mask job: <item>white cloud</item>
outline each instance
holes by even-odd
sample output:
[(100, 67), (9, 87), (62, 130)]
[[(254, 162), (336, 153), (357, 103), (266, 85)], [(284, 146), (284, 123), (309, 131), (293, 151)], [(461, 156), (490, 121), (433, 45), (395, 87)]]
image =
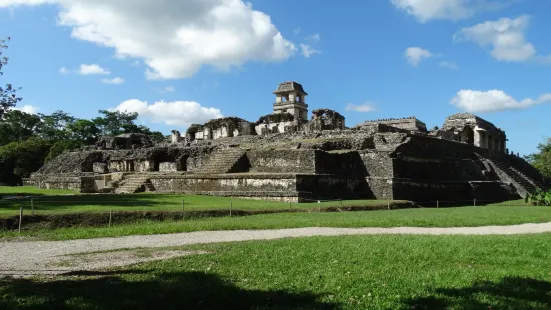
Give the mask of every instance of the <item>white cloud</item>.
[(306, 44), (301, 43), (300, 45), (301, 51), (303, 56), (307, 58), (311, 57), (313, 55), (317, 54), (321, 54), (321, 51), (317, 50)]
[(59, 73), (64, 75), (69, 73), (69, 69), (68, 71), (65, 67), (61, 67), (58, 72), (59, 72)]
[(18, 110), (22, 112), (24, 112), (30, 114), (37, 114), (39, 108), (31, 105), (24, 105), (21, 107), (15, 107), (14, 110)]
[(211, 119), (224, 117), (219, 109), (206, 107), (201, 106), (199, 103), (192, 101), (174, 101), (172, 102), (158, 101), (152, 104), (136, 99), (132, 99), (123, 102), (117, 106), (114, 110), (130, 112), (137, 112), (140, 118), (147, 119), (155, 123), (163, 123), (172, 126), (188, 126), (193, 123), (203, 123)]
[(471, 90), (460, 90), (450, 102), (453, 105), (467, 112), (494, 112), (513, 109), (522, 109), (539, 104), (551, 102), (551, 94), (545, 94), (535, 99), (528, 98), (518, 101), (503, 91), (494, 89), (494, 90), (483, 91)]
[(417, 66), (420, 62), (424, 60), (436, 56), (427, 50), (419, 47), (410, 47), (405, 50), (404, 54), (408, 61), (412, 66)]
[(96, 64), (89, 64), (91, 65), (85, 64), (81, 64), (79, 70), (78, 69), (78, 74), (83, 75), (109, 75), (110, 73), (109, 71)]
[(441, 61), (439, 64), (440, 67), (445, 68), (446, 68), (454, 70), (458, 69), (458, 65), (456, 63), (452, 62), (445, 61)]
[(526, 41), (525, 35), (525, 31), (529, 24), (530, 18), (526, 14), (515, 19), (504, 18), (494, 21), (487, 21), (468, 28), (464, 28), (454, 35), (454, 41), (458, 42), (463, 41), (472, 41), (483, 47), (492, 46), (491, 55), (496, 59), (501, 61), (518, 62), (526, 61), (533, 58), (537, 53), (534, 45)]
[(117, 85), (122, 84), (124, 83), (124, 79), (120, 77), (114, 77), (116, 78), (108, 79), (102, 79), (102, 83), (109, 84), (115, 84)]
[(432, 20), (445, 20), (458, 20), (472, 17), (476, 13), (484, 11), (497, 10), (510, 5), (513, 0), (499, 0), (495, 1), (485, 0), (390, 0), (391, 3), (397, 8), (404, 11), (408, 14), (413, 16), (423, 23)]
[(147, 66), (146, 74), (148, 78), (158, 79), (186, 78), (194, 75), (203, 65), (209, 65), (219, 69), (228, 69), (252, 61), (265, 61), (269, 62), (286, 60), (296, 52), (295, 45), (284, 38), (266, 13), (254, 10), (251, 4), (242, 0), (196, 0), (174, 1), (143, 0), (137, 1), (115, 0), (1, 0), (0, 7), (21, 5), (58, 4), (60, 11), (58, 18), (60, 24), (72, 28), (72, 37), (114, 49), (117, 57), (142, 59)]
[(376, 109), (375, 105), (369, 102), (366, 102), (366, 103), (358, 105), (352, 104), (353, 103), (348, 103), (345, 109), (347, 111), (366, 112), (371, 112), (376, 111)]
[(305, 38), (305, 41), (315, 42), (319, 42), (321, 39), (321, 38), (320, 34), (314, 34), (312, 35), (311, 35)]

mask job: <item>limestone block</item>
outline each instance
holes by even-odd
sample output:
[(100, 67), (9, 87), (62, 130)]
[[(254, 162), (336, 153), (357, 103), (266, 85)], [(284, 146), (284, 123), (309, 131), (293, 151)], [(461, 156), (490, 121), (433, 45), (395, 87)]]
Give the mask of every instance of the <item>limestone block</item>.
[(164, 172), (175, 172), (177, 171), (177, 167), (176, 163), (172, 162), (163, 162), (159, 164), (159, 171)]
[(95, 162), (94, 164), (93, 162), (93, 172), (98, 173), (106, 173), (108, 172), (108, 168), (106, 163), (99, 162)]

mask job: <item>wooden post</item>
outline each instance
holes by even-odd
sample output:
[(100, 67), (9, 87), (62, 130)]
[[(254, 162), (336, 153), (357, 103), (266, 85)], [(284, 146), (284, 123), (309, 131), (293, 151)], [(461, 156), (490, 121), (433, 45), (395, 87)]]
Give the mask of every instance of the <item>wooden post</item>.
[(389, 211), (390, 209), (390, 201), (387, 201), (387, 205)]
[(21, 233), (22, 222), (23, 216), (23, 207), (21, 206), (20, 205), (19, 221), (18, 232)]
[(342, 199), (339, 199), (340, 203), (340, 204), (341, 209), (343, 205), (342, 204)]
[(439, 201), (437, 199), (436, 203), (437, 201), (437, 208), (439, 208)]
[(32, 215), (35, 215), (34, 210), (34, 199), (31, 198), (31, 205)]
[(322, 202), (318, 201), (318, 211), (321, 212), (321, 203)]
[(229, 216), (232, 217), (232, 201), (230, 198), (230, 212)]
[(112, 225), (112, 209), (111, 207), (109, 214), (109, 227), (113, 226)]
[(474, 198), (473, 202), (473, 206), (476, 206), (476, 198)]

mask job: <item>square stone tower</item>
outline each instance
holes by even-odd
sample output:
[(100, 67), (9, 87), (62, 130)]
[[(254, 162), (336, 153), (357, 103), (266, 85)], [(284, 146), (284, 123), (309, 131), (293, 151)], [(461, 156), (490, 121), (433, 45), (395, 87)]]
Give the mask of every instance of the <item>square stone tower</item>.
[(302, 85), (296, 82), (292, 81), (280, 83), (277, 89), (274, 93), (276, 96), (276, 101), (273, 106), (273, 113), (277, 114), (286, 112), (292, 114), (295, 118), (295, 120), (299, 120), (306, 121), (308, 117), (308, 106), (305, 102), (305, 98), (308, 94), (304, 91)]

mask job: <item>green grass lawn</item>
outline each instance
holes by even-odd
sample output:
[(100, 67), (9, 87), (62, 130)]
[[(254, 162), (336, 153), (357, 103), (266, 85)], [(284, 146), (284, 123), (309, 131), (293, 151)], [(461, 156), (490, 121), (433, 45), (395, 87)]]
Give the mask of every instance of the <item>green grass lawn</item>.
[(42, 214), (64, 213), (71, 212), (90, 212), (129, 211), (178, 211), (182, 209), (182, 203), (187, 211), (229, 209), (249, 210), (284, 209), (292, 208), (313, 209), (339, 206), (362, 206), (381, 205), (386, 206), (387, 200), (354, 200), (332, 201), (301, 203), (288, 203), (284, 202), (209, 196), (147, 193), (125, 194), (62, 195), (72, 192), (68, 191), (43, 190), (32, 187), (0, 187), (0, 195), (5, 196), (20, 193), (37, 196), (32, 198), (17, 200), (0, 200), (0, 217), (14, 216), (18, 214), (21, 205), (24, 209), (24, 213), (32, 212), (30, 208), (34, 208), (35, 213)]
[[(0, 308), (5, 309), (551, 309), (551, 234), (516, 236), (368, 236), (319, 237), (191, 246), (184, 249), (204, 250), (208, 253), (137, 265), (123, 269), (47, 279), (0, 279)], [(145, 249), (142, 255), (153, 255), (154, 251)]]
[(36, 196), (45, 195), (60, 195), (73, 194), (77, 194), (77, 192), (69, 190), (51, 189), (41, 189), (31, 186), (13, 186), (15, 187), (7, 186), (0, 186), (0, 196), (14, 196), (19, 194), (28, 195), (38, 195)]
[(294, 228), (305, 227), (395, 227), (404, 226), (427, 227), (451, 227), (468, 226), (507, 225), (527, 223), (551, 222), (551, 208), (540, 206), (482, 206), (480, 207), (462, 207), (439, 209), (408, 209), (383, 211), (331, 212), (320, 212), (282, 213), (236, 217), (223, 217), (194, 219), (178, 221), (141, 221), (130, 224), (117, 224), (115, 220), (112, 227), (108, 227), (107, 217), (104, 227), (76, 227), (52, 229), (36, 229), (24, 230), (21, 234), (14, 231), (0, 231), (0, 238), (12, 238), (21, 236), (34, 239), (55, 240), (123, 236), (126, 235), (155, 234), (215, 230), (258, 229)]

